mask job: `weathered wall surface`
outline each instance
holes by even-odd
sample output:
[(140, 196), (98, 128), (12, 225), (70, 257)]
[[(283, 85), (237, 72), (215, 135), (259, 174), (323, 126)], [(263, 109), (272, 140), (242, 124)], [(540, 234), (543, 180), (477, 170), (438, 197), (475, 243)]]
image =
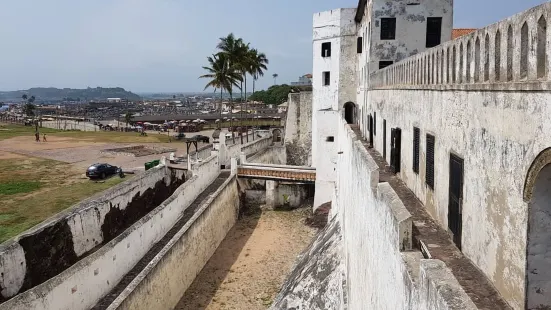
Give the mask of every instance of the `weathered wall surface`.
[(286, 165), (286, 148), (283, 146), (274, 146), (276, 145), (265, 148), (267, 149), (262, 150), (247, 158), (247, 162), (254, 163), (260, 163), (280, 165)]
[(310, 245), (299, 257), (289, 276), (283, 285), (281, 290), (275, 299), (269, 310), (300, 309), (324, 310), (329, 309), (333, 310), (346, 309), (345, 292), (345, 270), (343, 256), (343, 252), (341, 230), (339, 222), (334, 219), (322, 230), (318, 233), (316, 237)]
[(231, 158), (235, 158), (239, 160), (242, 152), (247, 156), (251, 156), (262, 151), (272, 145), (272, 139), (271, 135), (260, 138), (256, 137), (254, 142), (251, 137), (248, 143), (240, 144), (238, 140), (236, 140), (236, 144), (227, 145), (222, 141), (218, 142), (217, 148), (220, 149), (220, 161), (221, 165), (224, 165), (229, 168), (230, 164)]
[(286, 161), (288, 165), (308, 166), (312, 166), (312, 154), (311, 150), (312, 144), (312, 108), (313, 104), (312, 99), (312, 92), (301, 92), (299, 93), (290, 93), (288, 97), (288, 107), (285, 126), (285, 146), (287, 150), (287, 157)]
[[(527, 251), (529, 203), (523, 199), (525, 180), (532, 163), (542, 151), (551, 146), (551, 129), (549, 97), (550, 42), (547, 29), (551, 4), (545, 3), (507, 19), (406, 59), (399, 63), (372, 74), (368, 102), (361, 107), (364, 117), (377, 112), (375, 148), (381, 152), (384, 142), (390, 151), (390, 128), (399, 127), (402, 131), (401, 178), (425, 205), (430, 213), (444, 227), (448, 227), (448, 215), (450, 154), (456, 155), (464, 160), (464, 177), (462, 195), (462, 250), (487, 276), (514, 309), (525, 308), (525, 297), (542, 300), (525, 292), (526, 278)], [(434, 191), (426, 185), (426, 134), (435, 135)], [(420, 174), (412, 172), (413, 126), (420, 128)], [(383, 118), (387, 123), (387, 141), (382, 140)], [(367, 136), (367, 118), (361, 120), (363, 133)], [(387, 163), (391, 152), (387, 152)]]
[(81, 257), (100, 245), (108, 242), (169, 197), (185, 180), (184, 171), (171, 171), (163, 166), (159, 166), (120, 184), (80, 203), (49, 219), (43, 223), (4, 243), (0, 248), (0, 282), (1, 294), (0, 301), (11, 297), (20, 292), (31, 288), (57, 275), (78, 261)]
[[(443, 91), (375, 90), (370, 92), (368, 111), (377, 112), (377, 134), (373, 146), (381, 152), (383, 147), (382, 120), (387, 119), (387, 163), (390, 159), (390, 128), (398, 127), (402, 129), (401, 178), (424, 204), (431, 215), (444, 227), (448, 227), (449, 173), (450, 154), (454, 154), (464, 159), (464, 183), (462, 209), (462, 250), (491, 280), (506, 300), (519, 309), (523, 308), (524, 296), (526, 253), (528, 203), (523, 200), (523, 192), (525, 177), (533, 161), (542, 150), (551, 145), (551, 124), (549, 117), (551, 110), (544, 93), (512, 91), (505, 94), (487, 91)], [(434, 171), (435, 186), (434, 191), (426, 185), (426, 134), (434, 134), (436, 143)], [(420, 174), (413, 173), (413, 126), (420, 128)]]
[[(379, 60), (385, 60), (397, 62), (423, 51), (427, 49), (426, 45), (427, 17), (442, 17), (442, 29), (441, 42), (445, 42), (450, 40), (453, 26), (453, 0), (429, 0), (417, 1), (418, 5), (410, 5), (413, 0), (399, 0), (395, 1), (373, 1), (371, 9), (371, 32), (370, 71), (374, 72), (379, 69)], [(381, 40), (381, 33), (380, 20), (385, 17), (396, 17), (396, 40)]]
[(341, 117), (339, 128), (339, 149), (343, 152), (338, 161), (337, 194), (333, 204), (343, 232), (344, 260), (346, 264), (348, 309), (475, 309), (474, 305), (458, 283), (449, 269), (442, 262), (435, 260), (423, 261), (421, 254), (412, 250), (412, 217), (388, 183), (379, 183), (379, 171), (377, 165), (349, 127)]
[[(143, 256), (157, 241), (161, 239), (174, 224), (182, 213), (195, 199), (217, 176), (219, 172), (218, 157), (214, 155), (195, 167), (194, 176), (175, 190), (175, 192), (119, 235), (96, 251), (77, 262), (50, 280), (20, 294), (0, 305), (0, 309), (65, 309), (70, 310), (87, 309), (94, 305), (100, 298), (112, 290), (119, 281)], [(160, 166), (159, 170), (167, 169)]]
[[(313, 85), (312, 98), (313, 102), (312, 111), (313, 116), (312, 125), (312, 166), (317, 168), (316, 192), (318, 193), (314, 202), (314, 209), (331, 200), (336, 176), (336, 164), (335, 160), (337, 153), (335, 146), (338, 142), (337, 129), (336, 125), (344, 103), (356, 101), (356, 35), (357, 31), (354, 19), (356, 9), (337, 9), (314, 14), (313, 21)], [(322, 43), (331, 43), (331, 57), (322, 57)], [(329, 85), (324, 85), (323, 72), (330, 72)]]
[(172, 309), (177, 304), (181, 297), (210, 258), (220, 243), (237, 220), (239, 207), (239, 196), (235, 174), (227, 180), (224, 185), (205, 202), (190, 220), (172, 239), (114, 302), (109, 309), (149, 310), (154, 309)]

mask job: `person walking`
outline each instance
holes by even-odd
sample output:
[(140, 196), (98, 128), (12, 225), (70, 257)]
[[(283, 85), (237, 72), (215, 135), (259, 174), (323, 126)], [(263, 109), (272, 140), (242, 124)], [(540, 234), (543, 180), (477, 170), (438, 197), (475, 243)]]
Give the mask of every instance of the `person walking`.
[(38, 132), (35, 132), (35, 140), (36, 142), (40, 142), (40, 137)]
[(46, 135), (44, 132), (43, 137), (43, 142), (47, 142)]

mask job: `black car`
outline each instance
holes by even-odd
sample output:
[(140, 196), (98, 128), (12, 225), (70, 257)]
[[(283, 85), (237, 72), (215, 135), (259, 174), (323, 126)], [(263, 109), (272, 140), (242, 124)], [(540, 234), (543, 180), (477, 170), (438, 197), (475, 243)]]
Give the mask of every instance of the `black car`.
[(206, 136), (202, 135), (196, 135), (191, 138), (191, 139), (196, 140), (200, 142), (203, 142), (208, 144), (210, 140), (210, 138)]
[(109, 176), (119, 173), (119, 167), (110, 165), (105, 163), (100, 163), (92, 165), (87, 169), (86, 174), (86, 176), (91, 179), (104, 179)]
[(175, 134), (173, 137), (178, 140), (180, 140), (184, 138), (185, 138), (185, 134), (183, 133), (177, 133), (179, 134)]

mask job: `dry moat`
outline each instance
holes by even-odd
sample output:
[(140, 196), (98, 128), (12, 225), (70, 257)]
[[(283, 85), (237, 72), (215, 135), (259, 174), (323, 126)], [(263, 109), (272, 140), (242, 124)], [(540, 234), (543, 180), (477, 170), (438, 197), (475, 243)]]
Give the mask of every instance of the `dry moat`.
[(298, 256), (307, 246), (311, 241), (317, 230), (305, 224), (305, 220), (311, 212), (311, 205), (291, 211), (262, 211), (258, 208), (247, 211), (231, 230), (182, 298), (175, 309), (180, 310), (213, 309), (267, 309), (271, 304), (289, 273)]

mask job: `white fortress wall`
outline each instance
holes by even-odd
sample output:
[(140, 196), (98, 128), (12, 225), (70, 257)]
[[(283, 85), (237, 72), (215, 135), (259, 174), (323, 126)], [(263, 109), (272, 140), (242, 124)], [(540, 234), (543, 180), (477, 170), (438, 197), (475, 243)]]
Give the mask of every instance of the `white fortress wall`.
[(144, 255), (156, 242), (160, 240), (177, 221), (184, 211), (206, 187), (211, 184), (220, 172), (219, 167), (218, 156), (213, 151), (213, 155), (201, 163), (194, 165), (193, 177), (182, 185), (164, 202), (111, 241), (95, 252), (70, 267), (57, 276), (16, 296), (0, 305), (0, 309), (61, 309), (73, 310), (90, 308), (101, 298), (112, 290), (120, 280)]
[(340, 153), (338, 163), (339, 177), (337, 181), (337, 197), (333, 204), (336, 209), (336, 215), (342, 226), (344, 250), (344, 260), (346, 265), (348, 309), (477, 309), (457, 282), (449, 269), (439, 260), (425, 260), (420, 253), (412, 250), (412, 217), (388, 183), (379, 183), (379, 170), (377, 165), (342, 118), (339, 123), (339, 147)]
[[(526, 178), (532, 164), (539, 154), (551, 145), (551, 107), (549, 100), (550, 41), (547, 30), (551, 4), (547, 3), (453, 41), (448, 42), (374, 73), (367, 103), (361, 108), (369, 114), (377, 113), (374, 147), (383, 154), (383, 119), (387, 122), (386, 161), (390, 162), (390, 129), (397, 127), (402, 129), (401, 171), (399, 176), (424, 204), (431, 215), (444, 227), (448, 227), (449, 171), (450, 154), (456, 155), (464, 160), (464, 185), (462, 207), (462, 252), (484, 272), (506, 300), (516, 309), (524, 309), (526, 276), (529, 203), (524, 198)], [(435, 135), (434, 190), (426, 185), (426, 134)], [(412, 172), (413, 126), (420, 129), (420, 157), (419, 174)], [(528, 245), (529, 250), (545, 244)], [(541, 217), (548, 222), (551, 226), (550, 217)], [(369, 135), (363, 126), (363, 135)], [(528, 290), (538, 290), (535, 286)]]

